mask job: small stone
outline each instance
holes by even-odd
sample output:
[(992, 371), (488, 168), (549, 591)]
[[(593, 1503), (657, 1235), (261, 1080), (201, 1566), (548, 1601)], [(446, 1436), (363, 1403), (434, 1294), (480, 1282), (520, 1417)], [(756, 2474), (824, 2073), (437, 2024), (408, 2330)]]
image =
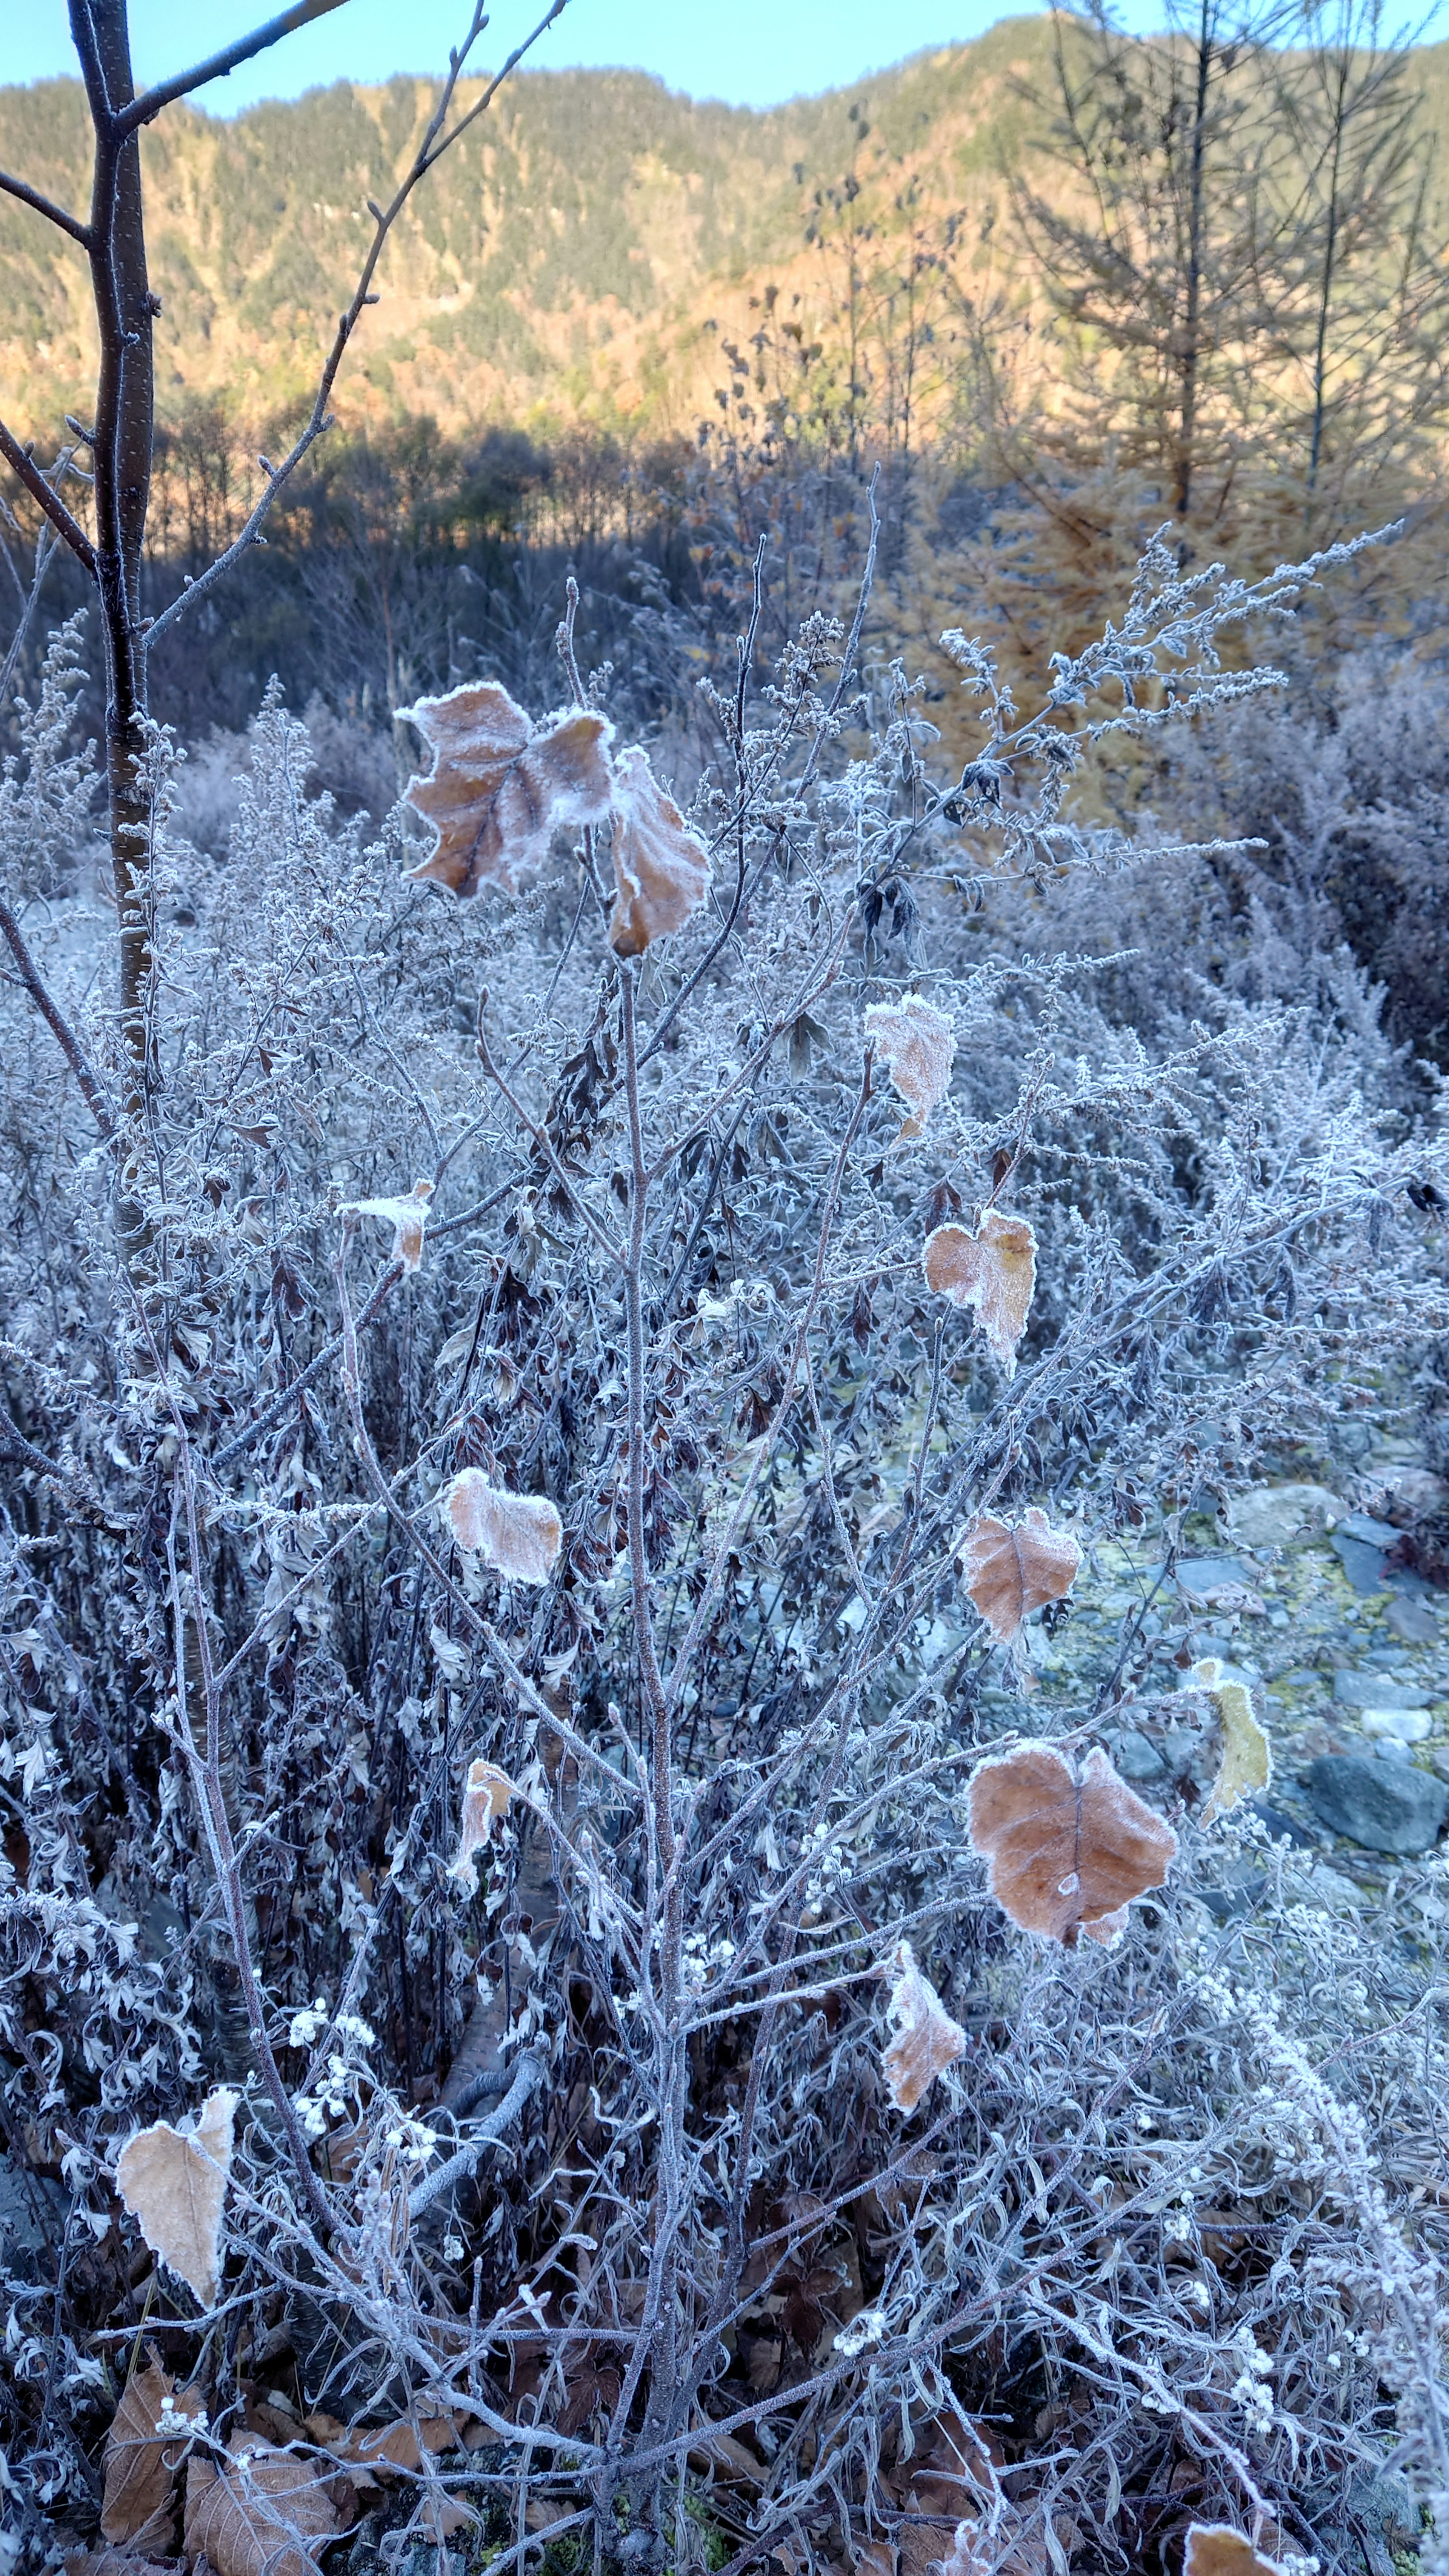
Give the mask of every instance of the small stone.
[(1424, 1704), (1423, 1688), (1391, 1682), (1380, 1673), (1344, 1669), (1335, 1672), (1333, 1697), (1340, 1706), (1362, 1709), (1371, 1707), (1380, 1711), (1422, 1709)]
[(1392, 1546), (1400, 1534), (1392, 1524), (1362, 1513), (1354, 1513), (1344, 1517), (1339, 1524), (1336, 1535), (1352, 1541), (1375, 1547), (1382, 1551)]
[(1410, 1764), (1413, 1758), (1408, 1745), (1392, 1737), (1376, 1741), (1374, 1749), (1378, 1758), (1399, 1765)]
[(1377, 1706), (1363, 1708), (1361, 1722), (1364, 1733), (1370, 1737), (1395, 1741), (1404, 1748), (1426, 1740), (1434, 1730), (1432, 1716), (1425, 1707)]
[(1395, 1599), (1387, 1610), (1385, 1624), (1391, 1633), (1406, 1643), (1427, 1644), (1435, 1642), (1439, 1635), (1439, 1626), (1433, 1611), (1424, 1601), (1400, 1597)]
[(1432, 1847), (1449, 1813), (1449, 1787), (1413, 1765), (1400, 1769), (1366, 1755), (1324, 1755), (1309, 1765), (1302, 1782), (1314, 1812), (1331, 1828), (1362, 1848), (1406, 1856)]
[(1330, 1529), (1342, 1515), (1343, 1505), (1329, 1489), (1313, 1482), (1257, 1488), (1231, 1499), (1224, 1516), (1228, 1534), (1235, 1543), (1253, 1548), (1269, 1548), (1284, 1545), (1307, 1525), (1316, 1530)]
[(1332, 1544), (1339, 1558), (1348, 1581), (1355, 1593), (1366, 1596), (1373, 1594), (1382, 1587), (1384, 1579), (1383, 1547), (1339, 1530), (1334, 1533)]

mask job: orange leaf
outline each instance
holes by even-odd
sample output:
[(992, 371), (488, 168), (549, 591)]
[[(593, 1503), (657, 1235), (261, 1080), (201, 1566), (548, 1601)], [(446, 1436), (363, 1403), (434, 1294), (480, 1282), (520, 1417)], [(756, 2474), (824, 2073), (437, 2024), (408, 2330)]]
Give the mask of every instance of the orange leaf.
[(433, 1188), (432, 1182), (419, 1178), (408, 1196), (372, 1199), (340, 1205), (338, 1215), (370, 1215), (392, 1224), (395, 1230), (391, 1258), (401, 1261), (405, 1270), (415, 1272), (420, 1268), (425, 1230)]
[(896, 2035), (884, 2051), (883, 2062), (892, 2100), (897, 2110), (912, 2112), (938, 2075), (966, 2050), (967, 2040), (964, 2030), (947, 2014), (935, 1990), (918, 1967), (909, 1941), (900, 1941), (891, 1960), (896, 1973), (888, 2005), (888, 2017)]
[(707, 898), (711, 881), (709, 856), (672, 800), (657, 784), (645, 751), (635, 746), (622, 752), (615, 766), (613, 857), (617, 892), (609, 927), (609, 940), (620, 956), (639, 956), (655, 938), (677, 931)]
[(468, 684), (399, 712), (421, 732), (435, 755), (430, 775), (411, 779), (405, 798), (436, 827), (439, 843), (428, 859), (407, 873), (416, 881), (436, 880), (462, 899), (475, 895), (484, 882), (515, 894), (523, 871), (546, 860), (555, 829), (605, 821), (613, 799), (608, 750), (613, 728), (603, 716), (575, 707), (539, 730), (499, 683)]
[(1100, 1747), (1091, 1750), (1079, 1781), (1070, 1762), (1054, 1746), (1028, 1745), (979, 1765), (968, 1789), (971, 1848), (990, 1861), (990, 1890), (1012, 1920), (1022, 1928), (1074, 1947), (1080, 1933), (1108, 1947), (1125, 1931), (1129, 1902), (1164, 1881), (1178, 1847), (1175, 1832), (1125, 1785)]
[(920, 1137), (932, 1112), (947, 1096), (956, 1046), (951, 1022), (918, 994), (908, 994), (899, 1004), (881, 1003), (869, 1005), (864, 1016), (866, 1036), (877, 1058), (889, 1069), (893, 1083), (911, 1113), (900, 1130), (898, 1143)]
[(1031, 1612), (1070, 1593), (1082, 1561), (1080, 1547), (1070, 1532), (1051, 1528), (1041, 1508), (1032, 1505), (1015, 1528), (987, 1515), (978, 1516), (968, 1527), (958, 1549), (968, 1595), (1000, 1644), (1010, 1644)]
[(547, 1581), (557, 1560), (562, 1538), (562, 1524), (556, 1507), (545, 1497), (518, 1495), (493, 1487), (480, 1469), (462, 1470), (444, 1491), (441, 1504), (459, 1545), (482, 1555), (488, 1565), (513, 1580), (540, 1584)]
[(1184, 2576), (1280, 2576), (1278, 2564), (1259, 2553), (1247, 2539), (1229, 2526), (1193, 2526), (1188, 2530), (1183, 2564)]
[(492, 1823), (504, 1814), (514, 1793), (514, 1784), (503, 1771), (481, 1759), (475, 1759), (470, 1765), (464, 1789), (459, 1846), (448, 1874), (462, 1881), (471, 1893), (476, 1893), (478, 1883), (474, 1853), (488, 1842)]
[(218, 2291), (222, 2216), (232, 2157), (237, 2093), (223, 2086), (212, 2090), (188, 2131), (179, 2132), (163, 2121), (137, 2133), (119, 2153), (116, 2170), (120, 2195), (152, 2252), (190, 2286), (203, 2309), (214, 2306)]
[(1036, 1237), (1027, 1220), (1007, 1218), (987, 1208), (975, 1235), (959, 1224), (949, 1223), (935, 1229), (924, 1246), (923, 1263), (928, 1288), (963, 1309), (974, 1309), (989, 1347), (1011, 1377), (1034, 1288)]

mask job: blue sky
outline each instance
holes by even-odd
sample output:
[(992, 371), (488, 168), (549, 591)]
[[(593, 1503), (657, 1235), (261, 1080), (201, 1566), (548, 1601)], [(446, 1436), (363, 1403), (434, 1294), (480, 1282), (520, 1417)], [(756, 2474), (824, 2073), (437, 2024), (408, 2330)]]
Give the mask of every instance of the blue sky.
[[(564, 17), (541, 42), (533, 59), (541, 65), (625, 65), (643, 68), (691, 95), (759, 106), (845, 84), (923, 48), (968, 39), (1014, 10), (1000, 0), (897, 0), (887, 9), (866, 0), (571, 0)], [(373, 82), (399, 71), (436, 72), (467, 21), (467, 0), (349, 0), (336, 14), (289, 38), (267, 55), (198, 95), (198, 104), (224, 115), (263, 97), (287, 96), (342, 76)], [(137, 76), (149, 81), (223, 45), (274, 14), (276, 0), (130, 0)], [(27, 81), (74, 71), (63, 0), (10, 0), (0, 13), (0, 82)], [(477, 59), (495, 64), (542, 14), (547, 0), (500, 0)]]

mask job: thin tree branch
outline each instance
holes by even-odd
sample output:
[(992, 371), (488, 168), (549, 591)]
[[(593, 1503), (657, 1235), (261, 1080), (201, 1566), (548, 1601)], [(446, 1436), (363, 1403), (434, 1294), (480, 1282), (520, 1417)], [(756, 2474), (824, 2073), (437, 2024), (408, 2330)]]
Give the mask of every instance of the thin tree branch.
[(199, 87), (228, 74), (300, 28), (323, 17), (344, 4), (344, 0), (297, 0), (297, 4), (244, 38), (187, 71), (142, 93), (113, 120), (113, 137), (119, 142), (150, 121), (166, 106)]
[(55, 528), (92, 577), (96, 577), (98, 568), (96, 552), (88, 537), (36, 465), (29, 448), (23, 446), (0, 420), (0, 453)]
[(105, 1088), (91, 1066), (78, 1038), (43, 982), (13, 911), (0, 897), (0, 929), (13, 955), (22, 983), (62, 1049), (105, 1143), (114, 1146), (118, 1135), (117, 1121)]
[(0, 189), (38, 213), (68, 235), (84, 249), (89, 251), (92, 238), (88, 227), (80, 220), (22, 180), (0, 169)]
[(511, 2082), (496, 2110), (479, 2124), (471, 2141), (415, 2186), (408, 2197), (408, 2221), (415, 2220), (447, 2191), (472, 2177), (484, 2148), (499, 2141), (522, 2113), (543, 2078), (547, 2061), (530, 2053), (519, 2061)]
[(508, 76), (568, 5), (566, 0), (555, 0), (531, 34), (511, 53), (471, 111), (438, 143), (466, 57), (487, 19), (479, 0), (464, 44), (453, 55), (443, 93), (408, 172), (386, 209), (372, 207), (375, 231), (350, 304), (341, 316), (322, 371), (310, 416), (288, 454), (277, 467), (263, 465), (268, 478), (260, 499), (232, 543), (151, 624), (144, 635), (147, 650), (259, 540), (261, 529), (276, 500), (313, 445), (333, 425), (327, 407), (348, 343), (365, 307), (377, 300), (371, 283), (392, 228), (414, 188), (455, 140), (485, 111)]

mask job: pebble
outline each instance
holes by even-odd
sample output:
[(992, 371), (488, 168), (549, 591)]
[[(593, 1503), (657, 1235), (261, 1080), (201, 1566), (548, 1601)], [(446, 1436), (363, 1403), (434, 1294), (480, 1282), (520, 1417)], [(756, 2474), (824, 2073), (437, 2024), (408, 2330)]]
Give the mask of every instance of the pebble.
[(1401, 1768), (1368, 1755), (1323, 1755), (1309, 1765), (1302, 1780), (1312, 1811), (1326, 1824), (1362, 1848), (1401, 1855), (1417, 1853), (1433, 1846), (1449, 1812), (1449, 1786), (1411, 1764)]

